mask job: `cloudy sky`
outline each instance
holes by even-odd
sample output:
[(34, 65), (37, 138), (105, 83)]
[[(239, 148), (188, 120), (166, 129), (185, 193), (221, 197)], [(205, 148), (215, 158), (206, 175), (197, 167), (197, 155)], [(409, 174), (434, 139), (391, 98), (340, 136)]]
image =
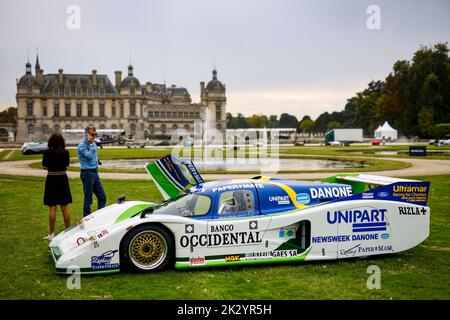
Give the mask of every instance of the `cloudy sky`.
[[(323, 111), (341, 110), (347, 99), (373, 79), (383, 79), (391, 70), (393, 63), (399, 59), (410, 59), (420, 45), (431, 45), (437, 42), (450, 40), (450, 1), (346, 0), (339, 1), (263, 0), (199, 0), (159, 1), (61, 0), (10, 1), (0, 0), (0, 109), (15, 105), (15, 80), (23, 74), (28, 53), (34, 68), (35, 53), (38, 46), (41, 65), (45, 73), (56, 73), (60, 67), (67, 73), (90, 73), (94, 68), (114, 81), (114, 70), (122, 70), (125, 74), (130, 57), (137, 77), (143, 82), (164, 82), (188, 88), (194, 101), (199, 101), (199, 81), (210, 79), (213, 66), (217, 67), (219, 79), (227, 85), (228, 111), (248, 115), (255, 113), (276, 114), (288, 112), (300, 118), (306, 114), (315, 117)], [(371, 30), (366, 26), (369, 15), (366, 10), (371, 4), (380, 7), (380, 29)], [(66, 13), (71, 4), (80, 8), (80, 28), (68, 28), (67, 23), (73, 27), (73, 15)]]

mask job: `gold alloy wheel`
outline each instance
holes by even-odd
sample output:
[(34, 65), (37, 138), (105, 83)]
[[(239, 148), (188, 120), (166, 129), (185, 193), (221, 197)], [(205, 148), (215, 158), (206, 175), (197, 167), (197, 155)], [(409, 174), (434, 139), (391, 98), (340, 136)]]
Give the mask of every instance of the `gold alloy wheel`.
[(165, 238), (159, 233), (155, 231), (150, 230), (146, 230), (141, 232), (134, 236), (130, 243), (129, 248), (129, 256), (134, 265), (141, 269), (148, 270), (156, 268), (163, 262), (167, 255), (168, 246)]

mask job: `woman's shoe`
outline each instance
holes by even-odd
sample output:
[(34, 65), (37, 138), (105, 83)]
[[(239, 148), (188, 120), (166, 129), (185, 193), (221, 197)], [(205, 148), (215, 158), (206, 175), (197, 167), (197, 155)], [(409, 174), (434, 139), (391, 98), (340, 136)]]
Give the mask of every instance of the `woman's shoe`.
[(50, 234), (43, 238), (43, 239), (50, 240), (50, 241), (53, 240), (54, 236), (53, 232), (52, 234)]

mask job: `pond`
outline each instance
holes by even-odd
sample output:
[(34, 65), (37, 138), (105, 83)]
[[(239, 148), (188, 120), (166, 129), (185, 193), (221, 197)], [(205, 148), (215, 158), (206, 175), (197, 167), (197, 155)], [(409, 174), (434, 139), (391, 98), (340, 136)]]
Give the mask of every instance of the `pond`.
[[(360, 168), (370, 166), (366, 163), (357, 161), (342, 161), (318, 159), (295, 159), (249, 158), (241, 158), (237, 159), (224, 159), (219, 161), (215, 159), (207, 161), (203, 160), (198, 161), (194, 159), (194, 162), (199, 171), (268, 171), (300, 171), (327, 170), (356, 168)], [(118, 159), (114, 160), (101, 160), (102, 164), (101, 169), (123, 169), (140, 171), (144, 171), (145, 164), (157, 159)], [(75, 163), (74, 166), (79, 166), (79, 163)]]
[[(360, 151), (350, 152), (353, 154), (357, 154), (386, 155), (409, 155), (409, 151), (403, 151), (399, 150), (401, 151)], [(450, 156), (450, 150), (427, 150), (427, 154), (430, 155), (435, 155)]]

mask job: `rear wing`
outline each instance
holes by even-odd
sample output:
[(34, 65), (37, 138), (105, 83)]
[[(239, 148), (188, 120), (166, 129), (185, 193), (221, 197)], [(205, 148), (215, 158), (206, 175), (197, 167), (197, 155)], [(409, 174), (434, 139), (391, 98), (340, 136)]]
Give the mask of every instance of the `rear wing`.
[(342, 183), (352, 185), (353, 195), (351, 196), (337, 201), (346, 200), (370, 199), (379, 200), (388, 200), (408, 203), (426, 206), (430, 187), (430, 183), (422, 181), (399, 178), (395, 178), (364, 174), (343, 174), (327, 178), (321, 181), (327, 182)]
[(184, 160), (177, 157), (171, 154), (169, 154), (151, 163), (147, 163), (145, 167), (164, 199), (167, 200), (177, 196), (187, 189), (199, 184), (204, 183), (204, 181), (192, 161)]

